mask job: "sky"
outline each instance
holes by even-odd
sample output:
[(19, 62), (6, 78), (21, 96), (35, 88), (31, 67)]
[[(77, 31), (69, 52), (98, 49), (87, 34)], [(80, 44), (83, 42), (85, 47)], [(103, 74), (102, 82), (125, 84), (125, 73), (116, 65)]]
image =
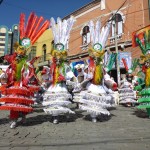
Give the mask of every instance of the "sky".
[(25, 13), (26, 17), (26, 21), (31, 12), (36, 12), (34, 13), (38, 16), (43, 16), (44, 18), (49, 20), (52, 16), (53, 17), (56, 19), (58, 17), (62, 18), (73, 12), (78, 9), (90, 2), (93, 0), (3, 0), (3, 1), (0, 5), (0, 26), (3, 25), (7, 26), (10, 30), (12, 27), (12, 25), (20, 23), (19, 22), (20, 13)]

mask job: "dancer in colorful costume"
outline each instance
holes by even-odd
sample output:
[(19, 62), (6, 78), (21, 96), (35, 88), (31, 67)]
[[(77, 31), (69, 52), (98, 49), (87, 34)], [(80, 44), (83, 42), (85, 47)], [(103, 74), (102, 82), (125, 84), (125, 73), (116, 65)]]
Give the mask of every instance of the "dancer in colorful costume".
[(35, 58), (30, 61), (26, 61), (28, 60), (28, 56), (31, 47), (41, 35), (49, 26), (49, 21), (46, 20), (41, 26), (40, 24), (44, 21), (43, 17), (38, 17), (33, 13), (31, 13), (28, 19), (26, 26), (25, 25), (25, 14), (22, 13), (20, 16), (19, 30), (20, 34), (20, 41), (14, 45), (14, 50), (15, 50), (14, 54), (10, 55), (6, 55), (5, 58), (10, 64), (7, 70), (6, 69), (7, 80), (6, 84), (2, 85), (0, 89), (2, 93), (4, 96), (0, 98), (0, 102), (4, 102), (6, 103), (0, 106), (0, 110), (10, 110), (10, 118), (12, 121), (10, 127), (11, 128), (15, 128), (17, 125), (17, 121), (20, 116), (22, 117), (21, 123), (25, 123), (25, 118), (27, 114), (33, 111), (33, 109), (31, 106), (34, 102), (32, 99), (34, 92), (39, 91), (38, 80), (35, 74), (35, 70), (33, 64), (38, 58)]
[[(75, 93), (74, 100), (75, 102), (79, 103), (79, 108), (86, 111), (90, 114), (91, 117), (93, 122), (97, 122), (97, 116), (101, 114), (110, 115), (109, 111), (106, 109), (113, 106), (112, 105), (114, 104), (114, 100), (112, 96), (108, 95), (113, 91), (111, 89), (107, 88), (105, 82), (109, 80), (112, 81), (110, 77), (106, 72), (103, 66), (103, 56), (105, 52), (104, 48), (109, 34), (111, 24), (108, 22), (105, 28), (102, 29), (103, 32), (100, 33), (100, 29), (101, 27), (99, 19), (96, 23), (96, 27), (94, 29), (94, 25), (93, 21), (90, 21), (89, 25), (90, 29), (92, 46), (93, 47), (88, 50), (89, 56), (89, 65), (87, 69), (87, 78), (83, 80), (84, 84), (86, 82), (87, 83), (86, 88), (86, 90), (79, 93)], [(81, 81), (81, 88), (83, 84)], [(115, 86), (110, 86), (113, 87)]]
[(140, 62), (142, 65), (142, 70), (145, 75), (145, 88), (141, 90), (138, 94), (141, 96), (138, 100), (139, 104), (140, 103), (138, 107), (140, 109), (146, 109), (147, 111), (148, 116), (150, 117), (150, 32), (148, 29), (148, 31), (143, 33), (143, 39), (145, 39), (141, 41), (138, 37), (136, 37), (136, 41), (140, 48), (141, 48), (142, 54), (140, 58)]
[[(75, 21), (73, 17), (71, 17), (67, 20), (63, 20), (63, 21), (59, 18), (57, 18), (57, 25), (53, 18), (51, 18), (51, 23), (54, 39), (54, 44), (53, 48), (51, 52), (51, 58), (50, 73), (49, 75), (51, 80), (51, 84), (45, 93), (44, 96), (43, 106), (45, 106), (44, 111), (46, 112), (44, 113), (51, 114), (53, 117), (53, 123), (55, 124), (59, 123), (59, 115), (73, 113), (75, 113), (67, 106), (72, 103), (68, 100), (73, 97), (72, 96), (68, 91), (66, 86), (67, 74), (69, 67), (66, 62), (67, 56), (67, 52), (66, 47), (68, 43), (69, 35), (74, 22)], [(43, 74), (44, 76), (44, 72), (43, 70)]]
[(135, 65), (133, 60), (132, 67), (130, 69), (128, 68), (127, 63), (125, 58), (122, 59), (122, 60), (127, 73), (128, 74), (124, 75), (123, 79), (121, 81), (121, 85), (119, 89), (118, 88), (119, 96), (119, 104), (121, 104), (125, 106), (133, 106), (137, 103), (136, 98), (136, 91), (133, 90), (134, 87), (133, 86), (132, 82), (133, 78), (133, 74), (132, 74), (135, 69)]

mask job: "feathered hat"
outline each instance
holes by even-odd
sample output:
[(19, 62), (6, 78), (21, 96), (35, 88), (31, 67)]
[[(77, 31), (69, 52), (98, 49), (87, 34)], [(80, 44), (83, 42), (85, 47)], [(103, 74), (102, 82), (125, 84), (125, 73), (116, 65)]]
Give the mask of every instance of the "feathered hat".
[(146, 31), (142, 33), (141, 33), (143, 37), (142, 41), (140, 40), (137, 34), (135, 34), (135, 38), (136, 42), (139, 46), (141, 49), (143, 55), (150, 54), (150, 31), (149, 29), (147, 33)]
[(37, 40), (49, 26), (50, 24), (51, 23), (47, 20), (44, 21), (44, 19), (42, 16), (38, 17), (33, 11), (29, 16), (26, 25), (25, 22), (25, 14), (23, 13), (20, 14), (19, 29), (20, 36), (19, 39), (19, 43), (14, 46), (17, 49), (19, 45), (20, 50), (25, 50), (27, 51), (29, 47), (34, 44)]
[(138, 45), (140, 47), (142, 54), (140, 58), (141, 58), (140, 64), (141, 63), (149, 62), (150, 64), (150, 31), (149, 26), (148, 26), (144, 28), (139, 30), (132, 33), (132, 46), (135, 47)]
[(127, 60), (124, 58), (122, 58), (122, 61), (124, 66), (127, 73), (128, 74), (126, 75), (131, 74), (135, 71), (136, 68), (139, 64), (139, 59), (135, 58), (134, 60), (133, 58), (132, 64), (130, 69), (127, 64)]
[(107, 23), (105, 27), (104, 26), (100, 32), (101, 27), (101, 23), (100, 20), (97, 21), (95, 26), (94, 27), (94, 22), (91, 20), (89, 23), (90, 34), (91, 38), (92, 48), (95, 50), (99, 51), (103, 51), (104, 48), (106, 44), (106, 40), (107, 41), (110, 29), (110, 22)]
[(64, 52), (66, 56), (66, 54), (67, 44), (69, 39), (69, 35), (73, 25), (75, 21), (76, 20), (72, 17), (71, 17), (67, 20), (60, 20), (62, 19), (58, 17), (56, 22), (54, 19), (55, 18), (52, 18), (50, 19), (51, 23), (52, 30), (54, 38), (54, 49), (55, 51), (52, 52), (52, 55), (55, 55), (55, 52), (57, 51), (61, 52), (66, 51)]

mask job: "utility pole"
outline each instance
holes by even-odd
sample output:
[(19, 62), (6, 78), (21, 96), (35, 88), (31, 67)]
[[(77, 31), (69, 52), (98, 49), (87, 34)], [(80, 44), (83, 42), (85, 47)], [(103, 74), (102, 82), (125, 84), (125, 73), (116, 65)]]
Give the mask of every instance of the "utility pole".
[(113, 23), (114, 29), (115, 43), (115, 48), (117, 57), (116, 58), (116, 64), (117, 72), (117, 76), (118, 88), (120, 88), (120, 63), (118, 49), (117, 36), (116, 22), (117, 21), (116, 17), (118, 16), (115, 15), (113, 20), (114, 22)]

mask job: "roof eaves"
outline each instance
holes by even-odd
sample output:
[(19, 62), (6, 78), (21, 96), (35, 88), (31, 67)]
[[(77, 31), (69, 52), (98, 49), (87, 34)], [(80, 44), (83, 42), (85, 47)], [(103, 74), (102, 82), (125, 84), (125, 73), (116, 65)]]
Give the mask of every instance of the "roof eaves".
[(100, 0), (93, 0), (93, 1), (85, 5), (71, 13), (64, 17), (63, 19), (68, 19), (71, 15), (76, 16), (74, 15), (78, 14), (78, 12), (85, 10), (83, 9), (88, 9), (92, 7), (94, 3), (95, 5), (96, 3), (102, 1)]

